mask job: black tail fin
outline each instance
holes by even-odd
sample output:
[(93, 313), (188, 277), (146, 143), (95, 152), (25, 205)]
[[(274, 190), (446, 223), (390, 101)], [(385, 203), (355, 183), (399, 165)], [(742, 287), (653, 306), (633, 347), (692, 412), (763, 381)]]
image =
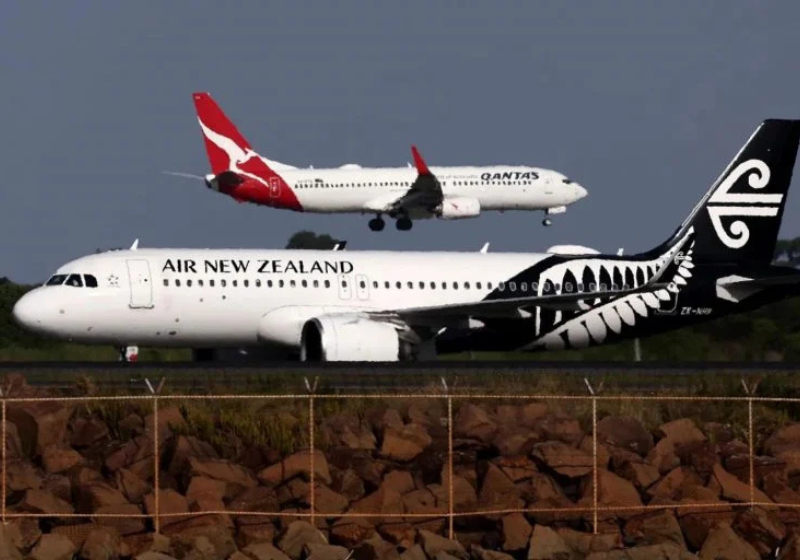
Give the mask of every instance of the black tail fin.
[(794, 168), (800, 137), (800, 120), (769, 119), (761, 123), (746, 143), (685, 220), (671, 239), (649, 253), (660, 254), (692, 228), (695, 235), (694, 262), (750, 263), (765, 266), (772, 262), (776, 243)]

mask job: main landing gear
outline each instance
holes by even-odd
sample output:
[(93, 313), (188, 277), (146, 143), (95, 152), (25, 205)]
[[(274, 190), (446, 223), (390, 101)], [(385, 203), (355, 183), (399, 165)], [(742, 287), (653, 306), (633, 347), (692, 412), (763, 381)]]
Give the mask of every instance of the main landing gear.
[[(411, 229), (413, 224), (411, 219), (406, 216), (400, 216), (396, 222), (396, 227), (398, 231), (407, 231)], [(375, 231), (382, 231), (385, 226), (385, 222), (379, 214), (376, 218), (371, 219), (368, 223), (370, 230)]]
[(542, 222), (542, 223), (544, 226), (548, 226), (552, 225), (552, 219), (548, 218), (544, 218)]

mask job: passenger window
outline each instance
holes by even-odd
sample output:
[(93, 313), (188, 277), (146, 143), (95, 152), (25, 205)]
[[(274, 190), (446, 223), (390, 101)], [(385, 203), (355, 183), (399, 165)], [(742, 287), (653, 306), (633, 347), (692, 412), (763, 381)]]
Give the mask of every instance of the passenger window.
[(329, 280), (325, 280), (324, 283), (325, 288), (329, 288), (330, 286), (330, 282)]
[(399, 289), (401, 288), (401, 283), (402, 282), (398, 281), (396, 283), (396, 288)]
[(410, 280), (409, 282), (408, 280), (407, 285), (409, 289), (413, 289), (413, 284)]
[(527, 282), (521, 282), (520, 285), (521, 291), (526, 292), (527, 292), (528, 286)]
[(282, 280), (279, 280), (278, 285), (279, 288), (283, 288), (285, 284), (284, 280), (280, 279)]
[(181, 284), (179, 279), (175, 279), (175, 285), (176, 287), (180, 287)]
[(188, 279), (186, 283), (187, 287), (191, 287), (192, 285), (192, 280), (190, 279)]
[(238, 280), (234, 279), (233, 281), (232, 279), (232, 285), (233, 287), (237, 287), (238, 285)]
[(583, 283), (578, 283), (577, 286), (577, 291), (579, 292), (583, 292), (584, 288), (584, 287)]
[(481, 282), (477, 282), (476, 284), (476, 288), (480, 290), (481, 288), (482, 290), (482, 284)]
[(377, 281), (373, 281), (373, 288), (377, 289), (379, 287), (379, 283)]
[(268, 288), (272, 288), (273, 287), (273, 283), (271, 279), (269, 280), (267, 280), (266, 284)]
[(500, 282), (498, 285), (498, 290), (502, 292), (503, 291), (505, 290), (505, 284), (504, 282)]
[(390, 283), (389, 281), (385, 281), (384, 285), (386, 289), (389, 289), (390, 287)]
[(242, 281), (244, 282), (243, 283), (244, 287), (249, 287), (249, 281), (250, 280), (246, 279)]
[(256, 279), (255, 282), (255, 286), (257, 287), (261, 287), (261, 281), (260, 279)]
[(84, 277), (85, 285), (86, 287), (95, 288), (99, 285), (98, 284), (97, 280), (93, 275), (85, 274)]
[(458, 289), (458, 284), (457, 282), (453, 282), (453, 289), (456, 290)]
[(296, 282), (293, 278), (291, 281), (290, 279), (290, 286), (292, 287), (296, 287)]
[(420, 289), (424, 289), (425, 285), (424, 281), (420, 281), (419, 284)]
[(70, 274), (67, 279), (66, 284), (73, 287), (83, 287), (83, 283), (79, 274)]
[(214, 279), (210, 279), (209, 281), (209, 285), (210, 287), (214, 287), (215, 285), (215, 281)]
[(466, 289), (470, 289), (470, 284), (469, 282), (465, 282), (464, 284), (464, 288)]
[(319, 287), (319, 281), (315, 279), (313, 282), (313, 286), (316, 288)]
[(566, 282), (564, 285), (564, 291), (567, 292), (567, 293), (572, 292), (572, 285), (570, 282)]
[(363, 289), (367, 286), (366, 285), (364, 281), (362, 279), (359, 283), (359, 287)]
[(435, 289), (436, 287), (436, 283), (432, 281), (431, 283), (430, 281), (430, 287), (431, 289)]
[(301, 282), (302, 287), (307, 287), (307, 280), (303, 279)]
[(509, 287), (510, 291), (516, 291), (517, 289), (516, 282), (509, 282)]
[(165, 286), (169, 286), (169, 280), (165, 278), (164, 280), (163, 278), (163, 285)]
[(202, 287), (203, 285), (203, 281), (202, 279), (198, 279), (197, 282), (198, 282), (198, 286)]
[(539, 286), (538, 282), (532, 282), (531, 285), (532, 291), (537, 292), (537, 294), (539, 290)]
[(228, 282), (224, 279), (221, 279), (220, 282), (221, 287), (226, 287), (227, 283)]
[(492, 283), (490, 282), (487, 283), (487, 287), (490, 291), (492, 288)]

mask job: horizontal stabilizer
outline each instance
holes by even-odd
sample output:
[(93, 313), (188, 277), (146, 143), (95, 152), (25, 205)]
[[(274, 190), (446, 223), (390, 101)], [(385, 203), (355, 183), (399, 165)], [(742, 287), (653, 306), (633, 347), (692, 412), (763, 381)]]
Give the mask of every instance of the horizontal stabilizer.
[(717, 282), (716, 289), (717, 297), (734, 302), (739, 302), (765, 289), (783, 286), (795, 286), (800, 285), (800, 273), (784, 275), (749, 278), (736, 275), (720, 278)]

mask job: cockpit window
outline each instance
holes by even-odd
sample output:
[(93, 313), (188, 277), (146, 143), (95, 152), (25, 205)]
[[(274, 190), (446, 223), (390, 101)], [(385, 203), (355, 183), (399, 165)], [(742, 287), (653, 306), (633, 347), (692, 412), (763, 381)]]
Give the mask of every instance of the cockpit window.
[(91, 288), (96, 288), (98, 285), (97, 279), (92, 275), (86, 274), (82, 275), (84, 276), (85, 286)]
[(79, 274), (70, 274), (65, 284), (70, 286), (77, 287), (83, 287), (83, 282)]
[(67, 276), (62, 274), (58, 274), (54, 275), (47, 281), (45, 285), (50, 286), (59, 285), (63, 284), (63, 283)]
[(564, 183), (570, 185), (568, 184), (572, 184), (572, 182), (574, 182), (567, 178), (563, 178), (562, 181)]

